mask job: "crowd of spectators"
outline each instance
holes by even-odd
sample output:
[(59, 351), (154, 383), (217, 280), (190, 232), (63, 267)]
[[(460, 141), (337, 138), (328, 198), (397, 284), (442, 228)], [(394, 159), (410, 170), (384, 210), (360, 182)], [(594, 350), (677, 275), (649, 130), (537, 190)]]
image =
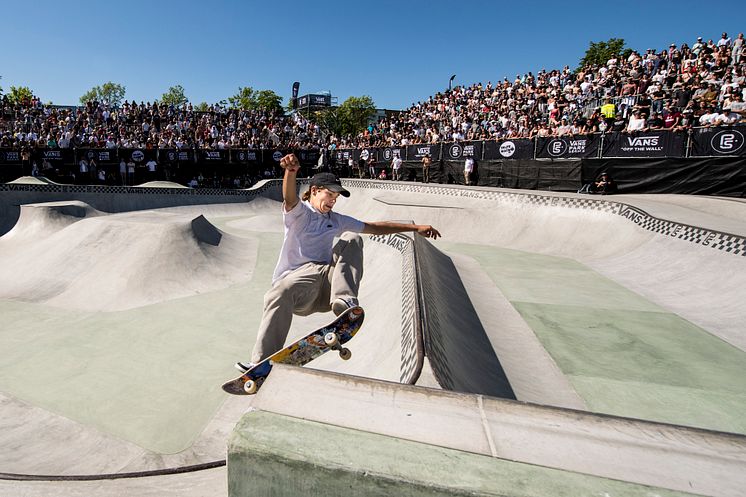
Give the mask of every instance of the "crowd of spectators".
[(644, 54), (634, 51), (624, 58), (612, 58), (602, 65), (583, 67), (573, 73), (567, 65), (561, 70), (531, 72), (498, 82), (478, 83), (439, 93), (413, 105), (403, 113), (380, 121), (357, 136), (340, 138), (339, 147), (392, 146), (447, 141), (478, 140), (585, 134), (610, 131), (633, 132), (651, 129), (681, 130), (694, 126), (726, 125), (746, 121), (746, 83), (745, 79), (746, 49), (742, 32), (733, 40), (724, 32), (718, 41), (697, 39), (690, 47), (687, 43), (673, 44), (662, 50), (647, 49)]
[(733, 40), (724, 32), (718, 41), (697, 39), (691, 47), (686, 43), (659, 50), (649, 49), (643, 54), (633, 50), (627, 57), (610, 59), (605, 64), (583, 67), (574, 72), (568, 68), (531, 72), (498, 82), (458, 87), (429, 97), (401, 113), (372, 124), (357, 136), (339, 137), (323, 132), (320, 126), (295, 115), (288, 116), (280, 112), (239, 110), (213, 105), (206, 111), (196, 111), (190, 103), (177, 107), (160, 103), (126, 102), (115, 108), (96, 102), (89, 102), (83, 107), (44, 106), (37, 96), (11, 105), (6, 95), (0, 101), (0, 147), (29, 148), (198, 148), (213, 149), (236, 148), (349, 148), (365, 146), (398, 146), (411, 144), (581, 134), (612, 131), (635, 132), (650, 129), (682, 130), (694, 126), (726, 125), (746, 121), (746, 47), (742, 33)]
[(38, 97), (11, 104), (6, 95), (0, 101), (0, 147), (63, 148), (183, 148), (221, 149), (232, 148), (245, 148), (262, 149), (282, 147), (287, 148), (311, 148), (320, 145), (321, 134), (319, 127), (305, 121), (286, 116), (281, 112), (241, 110), (214, 105), (206, 111), (196, 111), (190, 103), (177, 107), (160, 103), (139, 103), (126, 101), (115, 108), (91, 100), (83, 107), (67, 107), (43, 105)]

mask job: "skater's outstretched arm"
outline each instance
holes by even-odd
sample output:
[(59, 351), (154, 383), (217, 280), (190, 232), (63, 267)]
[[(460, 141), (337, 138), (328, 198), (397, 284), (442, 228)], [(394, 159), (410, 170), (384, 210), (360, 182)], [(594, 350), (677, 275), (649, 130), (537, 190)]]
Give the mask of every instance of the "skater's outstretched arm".
[(290, 211), (300, 202), (297, 193), (297, 181), (296, 177), (300, 166), (298, 159), (294, 154), (287, 154), (280, 161), (280, 166), (284, 169), (283, 186), (282, 190), (283, 192), (284, 207), (286, 212)]
[(431, 238), (436, 239), (441, 236), (438, 230), (429, 225), (420, 225), (400, 223), (387, 221), (381, 222), (365, 222), (364, 234), (383, 235), (404, 232), (415, 232), (427, 238)]

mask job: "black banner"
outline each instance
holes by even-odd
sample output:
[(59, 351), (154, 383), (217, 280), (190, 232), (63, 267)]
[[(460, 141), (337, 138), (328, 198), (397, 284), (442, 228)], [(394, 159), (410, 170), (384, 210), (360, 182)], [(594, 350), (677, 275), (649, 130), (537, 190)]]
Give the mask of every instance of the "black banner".
[(476, 160), (480, 160), (482, 157), (483, 142), (479, 141), (480, 142), (461, 142), (447, 143), (443, 145), (443, 160), (458, 161), (470, 156)]
[(350, 157), (354, 157), (353, 155), (354, 149), (337, 149), (334, 153), (339, 166), (339, 163), (341, 163), (346, 166), (348, 161)]
[(534, 155), (534, 141), (531, 139), (515, 139), (496, 142), (497, 141), (488, 141), (484, 142), (483, 160), (522, 160), (533, 159)]
[(420, 162), (428, 153), (433, 161), (440, 160), (440, 144), (419, 144), (417, 145), (409, 145), (405, 147), (406, 153), (406, 160)]
[(684, 157), (685, 134), (680, 132), (674, 133), (666, 131), (651, 131), (631, 134), (621, 133), (611, 133), (604, 135), (603, 158), (618, 157), (654, 158), (673, 157)]
[(279, 167), (281, 159), (291, 151), (279, 150), (263, 150), (263, 164), (266, 166), (275, 165)]
[(536, 153), (536, 158), (547, 159), (591, 158), (598, 156), (601, 135), (592, 135), (564, 136), (552, 137), (541, 137), (537, 138)]
[(380, 150), (379, 156), (383, 161), (387, 162), (391, 162), (394, 157), (398, 157), (404, 160), (406, 151), (403, 147), (388, 147)]
[(365, 161), (366, 164), (371, 162), (378, 162), (377, 149), (369, 148), (363, 148), (365, 149), (356, 150), (354, 156), (358, 160)]
[(77, 149), (77, 158), (80, 159), (84, 158), (89, 161), (94, 159), (98, 164), (111, 163), (115, 163), (119, 161), (118, 149)]
[(194, 162), (195, 158), (194, 151), (190, 149), (160, 149), (159, 152), (158, 157), (160, 161), (173, 163), (178, 162)]
[(159, 149), (127, 149), (119, 148), (119, 157), (124, 159), (126, 161), (132, 160), (137, 166), (142, 166), (151, 159), (157, 160)]
[(256, 163), (260, 162), (260, 152), (256, 150), (250, 149), (231, 149), (230, 154), (230, 158), (231, 162), (236, 163), (243, 164)]
[(735, 126), (731, 128), (700, 128), (693, 130), (691, 154), (692, 157), (723, 156), (742, 156), (746, 155), (746, 126)]
[(201, 149), (199, 151), (201, 160), (208, 163), (213, 163), (218, 164), (227, 162), (228, 156), (228, 150), (209, 150)]
[(21, 152), (18, 150), (4, 149), (0, 149), (0, 164), (21, 164)]

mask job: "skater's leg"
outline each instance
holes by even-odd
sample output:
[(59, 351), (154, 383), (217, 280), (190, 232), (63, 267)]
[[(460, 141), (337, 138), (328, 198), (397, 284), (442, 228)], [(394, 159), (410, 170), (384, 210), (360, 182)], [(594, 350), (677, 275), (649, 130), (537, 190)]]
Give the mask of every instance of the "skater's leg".
[(359, 234), (349, 232), (342, 235), (334, 248), (333, 263), (329, 273), (329, 285), (330, 291), (328, 303), (332, 304), (339, 299), (357, 299), (359, 288), (363, 275), (363, 239)]
[(292, 322), (293, 314), (309, 314), (326, 279), (325, 266), (311, 263), (305, 265), (282, 278), (267, 292), (264, 298), (263, 318), (260, 324), (256, 342), (251, 357), (251, 362), (256, 364), (283, 347)]

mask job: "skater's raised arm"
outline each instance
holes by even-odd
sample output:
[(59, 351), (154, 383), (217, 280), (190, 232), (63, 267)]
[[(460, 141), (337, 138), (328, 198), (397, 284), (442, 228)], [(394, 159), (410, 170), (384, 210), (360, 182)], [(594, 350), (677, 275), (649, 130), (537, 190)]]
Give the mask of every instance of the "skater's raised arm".
[(284, 204), (284, 208), (286, 212), (291, 211), (299, 202), (297, 191), (297, 182), (296, 178), (300, 165), (297, 157), (293, 154), (287, 154), (280, 161), (280, 166), (284, 169), (283, 186), (282, 188)]
[(383, 235), (404, 232), (415, 232), (427, 238), (431, 238), (436, 239), (441, 236), (438, 230), (429, 225), (421, 225), (401, 223), (386, 221), (380, 222), (365, 222), (364, 234)]

